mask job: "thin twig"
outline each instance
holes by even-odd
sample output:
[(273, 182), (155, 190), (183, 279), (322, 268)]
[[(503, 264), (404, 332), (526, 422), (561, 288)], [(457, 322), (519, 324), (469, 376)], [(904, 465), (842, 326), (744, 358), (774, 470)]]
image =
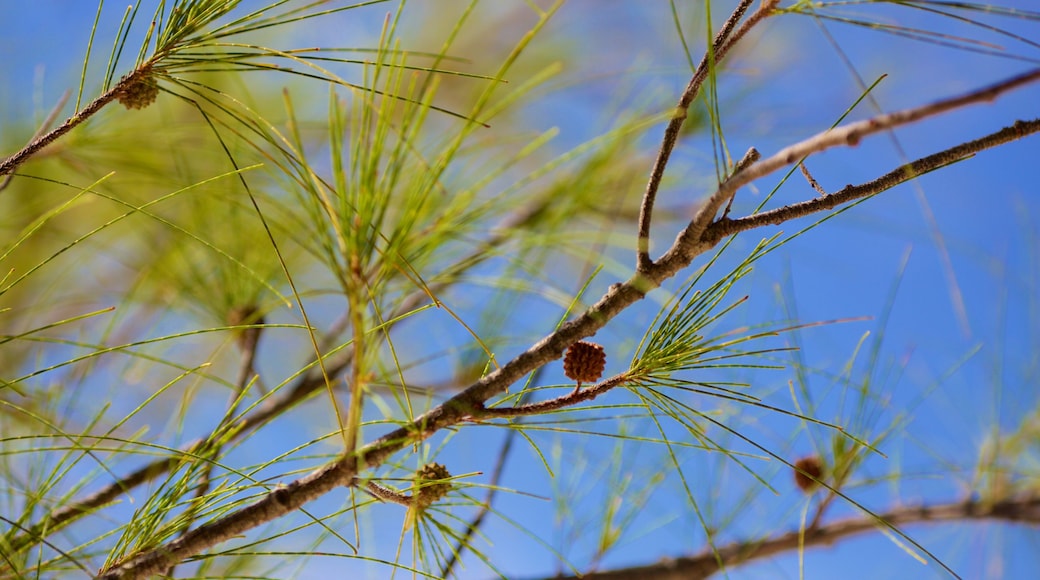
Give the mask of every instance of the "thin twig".
[(713, 67), (723, 60), (730, 50), (750, 29), (773, 11), (779, 0), (769, 0), (758, 9), (741, 28), (736, 35), (731, 34), (754, 0), (742, 0), (717, 33), (711, 50), (705, 54), (679, 100), (674, 114), (666, 127), (662, 142), (652, 168), (647, 186), (642, 199), (638, 224), (638, 234), (637, 271), (644, 271), (653, 263), (649, 255), (649, 242), (653, 208), (658, 190), (671, 154), (677, 142), (680, 131), (687, 117), (687, 111)]
[[(41, 137), (49, 128), (53, 124), (60, 112), (67, 102), (70, 96), (70, 91), (66, 90), (41, 124), (30, 140), (33, 141)], [(6, 174), (0, 182), (0, 192), (7, 188), (14, 176), (13, 171)]]
[[(222, 516), (164, 545), (136, 554), (117, 566), (104, 570), (100, 577), (107, 580), (147, 577), (219, 543), (292, 512), (339, 487), (352, 485), (361, 470), (379, 466), (400, 449), (429, 437), (438, 431), (480, 415), (486, 402), (532, 371), (563, 356), (564, 350), (578, 340), (591, 336), (624, 310), (644, 297), (646, 293), (691, 264), (693, 259), (709, 249), (721, 239), (708, 235), (710, 229), (693, 238), (694, 221), (690, 223), (660, 260), (637, 272), (627, 282), (612, 285), (606, 294), (577, 318), (566, 323), (515, 358), (489, 373), (460, 393), (401, 427), (303, 477), (268, 493), (255, 503)], [(1039, 70), (961, 96), (917, 108), (881, 116), (833, 130), (787, 148), (767, 160), (753, 164), (725, 181), (714, 195), (725, 200), (741, 186), (819, 151), (840, 145), (854, 145), (864, 136), (997, 96), (1040, 78)]]
[(826, 196), (828, 194), (811, 174), (804, 162), (798, 164), (798, 166), (802, 174), (813, 189), (822, 196)]
[(111, 89), (90, 102), (81, 110), (70, 117), (61, 125), (43, 135), (33, 139), (23, 148), (0, 162), (0, 176), (10, 174), (19, 166), (45, 147), (64, 135), (99, 111), (104, 107), (121, 96), (127, 87), (137, 82), (140, 74), (150, 74), (151, 63), (146, 64), (124, 77)]
[[(1040, 525), (1040, 495), (1030, 494), (995, 502), (972, 500), (946, 504), (903, 507), (875, 517), (858, 517), (843, 519), (812, 529), (791, 531), (779, 536), (756, 541), (734, 543), (690, 557), (681, 558), (644, 566), (589, 573), (579, 576), (584, 580), (703, 580), (729, 567), (806, 547), (829, 545), (847, 537), (899, 525), (956, 521), (979, 521), (992, 520), (1021, 523), (1036, 526)], [(555, 576), (553, 580), (578, 580), (578, 576)], [(878, 523), (885, 521), (889, 526)]]
[(408, 507), (412, 507), (413, 499), (412, 495), (395, 490), (372, 481), (366, 481), (362, 488), (368, 493), (379, 500), (394, 503)]
[[(865, 136), (915, 122), (973, 104), (993, 100), (1002, 94), (1040, 80), (1040, 68), (1029, 72), (965, 94), (926, 105), (878, 116), (825, 131), (796, 144), (787, 147), (770, 157), (755, 163), (724, 181), (713, 195), (712, 199), (730, 197), (741, 187), (755, 180), (768, 175), (784, 167), (800, 161), (815, 153), (840, 146), (855, 146)], [(676, 263), (687, 263), (689, 255), (699, 255), (719, 241), (713, 237), (714, 242), (704, 235), (707, 231), (697, 229), (702, 217), (700, 213), (678, 236), (675, 243), (655, 265), (670, 268), (667, 264)], [(832, 195), (817, 200), (829, 200)]]
[(706, 239), (715, 241), (742, 232), (769, 225), (778, 225), (791, 220), (828, 210), (853, 201), (879, 193), (929, 172), (967, 158), (979, 152), (1040, 132), (1040, 118), (1026, 121), (1019, 120), (1012, 125), (978, 139), (967, 142), (919, 159), (899, 167), (876, 179), (860, 185), (849, 185), (835, 193), (768, 211), (736, 219), (723, 218), (714, 223), (705, 234)]
[[(734, 174), (743, 170), (752, 163), (757, 162), (762, 155), (753, 147), (747, 151), (742, 159), (734, 166), (733, 171), (730, 175)], [(727, 217), (730, 212), (735, 195), (729, 197), (726, 207), (723, 213), (723, 217)]]
[(573, 406), (579, 403), (592, 400), (610, 390), (631, 380), (630, 376), (626, 372), (609, 378), (593, 386), (580, 390), (573, 390), (564, 395), (548, 400), (512, 407), (501, 407), (481, 408), (472, 415), (472, 419), (484, 419), (500, 417), (513, 417), (543, 414), (549, 412)]

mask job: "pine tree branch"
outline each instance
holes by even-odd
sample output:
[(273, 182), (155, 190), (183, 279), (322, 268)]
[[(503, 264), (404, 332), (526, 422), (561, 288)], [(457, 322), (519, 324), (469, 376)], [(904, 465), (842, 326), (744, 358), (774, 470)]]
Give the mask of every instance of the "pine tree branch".
[[(131, 556), (125, 561), (104, 570), (100, 577), (107, 579), (143, 578), (258, 526), (288, 514), (339, 487), (354, 485), (360, 470), (377, 467), (402, 448), (426, 439), (441, 429), (480, 417), (488, 400), (505, 392), (510, 386), (541, 366), (560, 358), (569, 345), (594, 334), (616, 316), (662, 283), (690, 265), (694, 259), (722, 240), (707, 234), (710, 228), (695, 236), (693, 231), (701, 218), (698, 214), (659, 261), (637, 272), (626, 282), (612, 285), (606, 294), (583, 313), (499, 368), (491, 372), (460, 393), (412, 421), (302, 478), (275, 489), (255, 503), (205, 524), (169, 543)], [(801, 160), (810, 154), (841, 145), (855, 145), (862, 137), (995, 97), (1040, 78), (1039, 70), (961, 96), (916, 108), (884, 115), (831, 130), (785, 149), (764, 161), (753, 163), (726, 180), (699, 213), (715, 212), (741, 186)]]
[(1040, 118), (1026, 121), (1018, 120), (1012, 125), (978, 139), (961, 144), (919, 159), (899, 167), (881, 177), (860, 185), (849, 185), (835, 193), (768, 211), (736, 219), (723, 217), (713, 223), (705, 234), (708, 239), (718, 240), (742, 232), (769, 225), (775, 225), (823, 211), (882, 192), (929, 172), (965, 159), (979, 152), (1017, 140), (1040, 131)]
[[(52, 124), (56, 121), (61, 110), (66, 104), (71, 93), (66, 91), (51, 110), (47, 116), (40, 125), (37, 131), (30, 140), (30, 142), (37, 140), (46, 133)], [(4, 175), (0, 182), (0, 193), (10, 184), (14, 176), (13, 170)]]
[[(700, 229), (700, 224), (711, 223), (712, 227), (721, 220), (714, 220), (718, 209), (741, 187), (804, 159), (810, 155), (841, 146), (854, 146), (867, 136), (935, 116), (976, 103), (993, 100), (1005, 93), (1040, 80), (1040, 68), (971, 92), (918, 107), (881, 115), (828, 130), (785, 148), (768, 158), (751, 164), (724, 181), (701, 208), (690, 223), (678, 236), (674, 244), (653, 266), (669, 269), (688, 263), (690, 255), (697, 256), (714, 246), (722, 238), (704, 235), (707, 230)], [(1013, 141), (1018, 133), (1028, 134), (1028, 124), (1022, 129), (1009, 128), (1005, 137)]]
[(57, 127), (33, 139), (19, 151), (0, 161), (0, 177), (13, 173), (19, 166), (48, 145), (60, 138), (95, 114), (108, 104), (120, 98), (126, 93), (128, 88), (138, 83), (140, 79), (151, 74), (151, 63), (147, 63), (121, 79), (113, 88), (96, 98)]
[[(38, 522), (26, 528), (24, 533), (13, 538), (9, 543), (12, 552), (18, 552), (41, 541), (45, 537), (114, 501), (121, 495), (159, 477), (180, 464), (181, 457), (159, 458), (133, 471), (127, 475), (88, 495), (53, 511)], [(283, 393), (271, 398), (244, 418), (236, 427), (231, 440), (236, 440), (256, 430), (325, 388), (325, 380), (319, 372), (303, 376)], [(477, 248), (457, 262), (451, 270), (444, 273), (444, 277), (451, 279), (479, 264), (493, 254), (492, 250), (509, 240), (514, 230), (523, 227), (553, 203), (555, 197), (548, 194), (524, 206), (504, 219), (494, 227), (492, 235)], [(435, 294), (451, 285), (451, 282), (437, 282), (410, 294), (390, 313), (389, 320), (397, 319), (428, 301), (431, 292)], [(207, 441), (215, 438), (215, 431), (205, 439), (198, 439), (181, 447), (183, 456), (194, 457), (199, 455)], [(346, 370), (353, 360), (349, 351), (328, 365), (329, 375), (338, 375)]]
[(746, 12), (753, 0), (742, 0), (717, 33), (711, 50), (705, 54), (675, 107), (675, 113), (666, 127), (663, 139), (656, 158), (652, 167), (649, 179), (641, 204), (638, 224), (637, 255), (637, 271), (642, 271), (650, 267), (652, 261), (649, 255), (649, 245), (653, 206), (667, 165), (687, 116), (687, 111), (710, 72), (748, 32), (752, 28), (773, 12), (780, 0), (769, 0), (763, 3), (734, 34), (733, 30)]
[(737, 542), (706, 551), (691, 557), (671, 559), (650, 565), (588, 573), (580, 576), (555, 576), (556, 580), (690, 580), (706, 579), (719, 572), (748, 562), (798, 550), (802, 547), (826, 546), (845, 538), (895, 526), (963, 521), (1002, 521), (1040, 527), (1040, 495), (1031, 493), (995, 502), (972, 500), (946, 504), (911, 506), (898, 508), (876, 517), (855, 517), (840, 520), (812, 529), (790, 531), (782, 535), (757, 541)]
[(582, 402), (590, 401), (616, 387), (622, 385), (631, 380), (628, 374), (622, 373), (609, 378), (595, 385), (573, 391), (555, 398), (537, 402), (510, 407), (505, 406), (487, 408), (482, 405), (471, 416), (473, 420), (496, 418), (504, 418), (537, 415), (558, 410), (575, 405)]

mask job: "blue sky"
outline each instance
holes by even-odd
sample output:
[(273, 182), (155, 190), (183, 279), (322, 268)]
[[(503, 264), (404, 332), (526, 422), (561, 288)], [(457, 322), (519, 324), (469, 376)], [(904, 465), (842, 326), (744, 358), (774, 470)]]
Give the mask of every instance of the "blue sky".
[[(988, 152), (885, 193), (824, 224), (761, 261), (739, 290), (751, 296), (735, 323), (785, 319), (784, 301), (801, 322), (867, 317), (872, 319), (812, 328), (799, 333), (800, 355), (813, 372), (809, 384), (825, 421), (848, 419), (852, 403), (841, 387), (871, 373), (880, 423), (904, 415), (906, 427), (882, 445), (887, 458), (871, 457), (861, 477), (884, 481), (888, 473), (915, 474), (900, 483), (865, 484), (853, 494), (872, 509), (930, 499), (945, 501), (963, 497), (966, 481), (940, 475), (944, 463), (970, 467), (992, 426), (1011, 430), (1037, 406), (1040, 257), (1039, 141), (1034, 137)], [(854, 72), (868, 83), (887, 74), (873, 97), (883, 112), (912, 106), (981, 86), (1038, 66), (1040, 47), (908, 10), (859, 6), (858, 11), (912, 27), (944, 26), (951, 35), (970, 35), (1003, 45), (1022, 60), (955, 50), (838, 23), (791, 15), (775, 18), (726, 73), (720, 87), (722, 123), (735, 156), (753, 145), (766, 155), (830, 126), (860, 94)], [(557, 151), (581, 143), (603, 129), (603, 109), (626, 92), (664, 107), (675, 99), (689, 76), (666, 2), (571, 0), (546, 32), (570, 49), (563, 78), (525, 109), (532, 131), (558, 126)], [(616, 451), (610, 438), (589, 440), (545, 432), (536, 435), (557, 477), (552, 481), (531, 448), (520, 445), (506, 473), (506, 486), (519, 492), (502, 494), (498, 510), (535, 534), (522, 533), (504, 517), (489, 519), (487, 553), (511, 577), (553, 573), (557, 564), (545, 541), (580, 566), (588, 564), (595, 532), (570, 540), (572, 529), (553, 524), (559, 505), (544, 498), (560, 487), (587, 490), (574, 508), (593, 531), (602, 487), (614, 451), (625, 454), (624, 468), (635, 478), (651, 477), (661, 452), (630, 445)], [(5, 5), (0, 70), (3, 127), (44, 113), (67, 87), (74, 90), (96, 4), (41, 0)], [(1040, 87), (1033, 87), (867, 141), (854, 149), (829, 152), (809, 159), (808, 168), (828, 192), (876, 177), (903, 162), (1037, 115)], [(1023, 577), (1036, 568), (1036, 533), (1025, 528), (977, 524), (909, 527), (906, 531), (964, 577)], [(738, 503), (742, 493), (761, 484), (706, 452), (684, 455), (689, 475), (712, 482), (695, 488), (720, 510), (739, 505), (735, 536), (796, 529), (804, 501), (776, 465), (760, 465), (780, 494), (760, 493), (749, 504)], [(601, 562), (602, 567), (642, 564), (702, 550), (705, 536), (683, 502), (680, 482), (671, 473), (625, 530), (624, 541)], [(809, 578), (944, 577), (935, 563), (923, 567), (879, 533), (808, 552), (806, 574)], [(698, 135), (680, 144), (661, 206), (690, 209), (713, 170), (710, 139)], [(388, 7), (375, 6), (297, 33), (294, 44), (374, 46)], [(746, 411), (731, 420), (752, 430), (761, 443), (791, 459), (812, 452), (814, 441), (794, 420)], [(504, 430), (481, 425), (456, 434), (440, 458), (458, 472), (490, 471), (488, 443), (502, 437)], [(378, 538), (376, 554), (391, 557), (399, 529), (398, 506), (379, 506), (361, 524)], [(788, 386), (799, 374), (791, 367), (747, 376), (769, 403), (792, 408)], [(654, 314), (653, 304), (620, 319), (596, 339), (623, 349)], [(798, 559), (791, 555), (731, 571), (732, 578), (798, 577)], [(316, 578), (344, 569), (382, 578), (386, 568), (317, 557), (299, 577)], [(749, 212), (778, 181), (775, 175), (738, 194), (735, 212)], [(797, 172), (768, 205), (774, 207), (813, 195)], [(105, 54), (124, 6), (110, 3), (98, 35), (99, 54)], [(1036, 21), (986, 20), (1029, 39), (1040, 39)], [(882, 334), (878, 369), (870, 371), (856, 346)], [(732, 247), (735, 256), (777, 229), (743, 235)], [(667, 247), (681, 223), (661, 223), (654, 248)], [(470, 557), (463, 578), (485, 578), (492, 574)], [(345, 499), (341, 495), (316, 502), (315, 513), (341, 508)], [(312, 427), (303, 413), (290, 417), (284, 429)], [(641, 138), (652, 152), (663, 128), (657, 126)], [(613, 423), (600, 427), (648, 433), (648, 426)], [(566, 382), (556, 364), (544, 379), (547, 384)], [(699, 3), (678, 3), (691, 25)], [(500, 32), (512, 42), (522, 33), (519, 25)], [(892, 294), (891, 315), (883, 328), (878, 323)], [(856, 511), (839, 503), (832, 516), (853, 515)], [(703, 46), (702, 34), (687, 30), (693, 46)], [(811, 223), (807, 220), (782, 227), (788, 234)], [(852, 119), (871, 114), (871, 103), (854, 111)], [(270, 428), (262, 436), (276, 442), (284, 433)], [(1029, 9), (1031, 2), (1000, 2), (1002, 6)], [(522, 1), (499, 5), (521, 15)], [(557, 310), (543, 304), (532, 311), (550, 316)], [(620, 249), (615, 257), (623, 265), (633, 261)], [(826, 38), (833, 34), (847, 61)], [(773, 345), (792, 345), (790, 337), (779, 337)], [(86, 94), (99, 88), (93, 76)], [(727, 8), (712, 7), (717, 19)]]

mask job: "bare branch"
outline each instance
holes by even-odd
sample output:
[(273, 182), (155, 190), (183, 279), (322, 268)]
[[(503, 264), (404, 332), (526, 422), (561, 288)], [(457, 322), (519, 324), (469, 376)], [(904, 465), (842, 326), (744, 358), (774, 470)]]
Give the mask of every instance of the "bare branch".
[(811, 174), (804, 162), (798, 164), (798, 166), (801, 172), (811, 187), (822, 196), (826, 196), (827, 194), (826, 190), (822, 188), (815, 178)]
[(638, 234), (637, 271), (644, 271), (651, 265), (652, 261), (649, 255), (649, 239), (653, 208), (663, 175), (687, 115), (687, 110), (714, 66), (723, 60), (733, 46), (755, 25), (772, 13), (779, 0), (767, 0), (734, 35), (733, 30), (746, 12), (753, 0), (742, 0), (737, 6), (718, 32), (714, 40), (712, 50), (706, 53), (681, 96), (675, 109), (675, 113), (666, 127), (661, 146), (652, 167), (649, 180), (641, 204), (638, 226)]
[(825, 131), (799, 143), (792, 145), (732, 176), (720, 189), (735, 189), (816, 153), (839, 146), (855, 146), (866, 136), (942, 114), (972, 104), (994, 100), (1002, 94), (1040, 80), (1040, 68), (965, 94), (918, 107), (881, 115)]
[[(1021, 523), (1033, 526), (1040, 526), (1040, 495), (1031, 494), (997, 502), (973, 500), (947, 504), (915, 506), (900, 508), (874, 518), (870, 517), (859, 517), (844, 519), (810, 530), (789, 532), (780, 536), (759, 541), (733, 543), (692, 557), (680, 558), (650, 565), (585, 574), (580, 576), (583, 580), (697, 580), (708, 578), (726, 568), (806, 547), (829, 545), (841, 539), (886, 527), (878, 522), (883, 521), (890, 526), (905, 526), (910, 524), (993, 520)], [(575, 580), (580, 577), (558, 576), (557, 580)]]
[(736, 219), (722, 218), (711, 225), (704, 237), (716, 241), (734, 234), (769, 225), (776, 225), (841, 205), (879, 193), (929, 172), (964, 159), (978, 152), (1017, 140), (1040, 131), (1040, 119), (1025, 121), (1019, 120), (1010, 126), (978, 139), (964, 143), (919, 159), (898, 168), (872, 181), (859, 185), (849, 185), (836, 193), (749, 216)]
[[(785, 148), (767, 159), (754, 163), (742, 171), (736, 173), (722, 183), (710, 199), (727, 199), (741, 187), (755, 180), (768, 175), (784, 167), (798, 162), (815, 153), (840, 146), (855, 146), (863, 137), (915, 122), (975, 103), (993, 100), (1004, 93), (1040, 80), (1040, 68), (965, 94), (923, 106), (878, 116), (825, 131), (798, 143)], [(654, 266), (671, 269), (677, 264), (687, 263), (691, 256), (699, 255), (719, 241), (716, 237), (713, 242), (703, 235), (707, 230), (699, 230), (699, 214), (678, 236), (674, 244)]]

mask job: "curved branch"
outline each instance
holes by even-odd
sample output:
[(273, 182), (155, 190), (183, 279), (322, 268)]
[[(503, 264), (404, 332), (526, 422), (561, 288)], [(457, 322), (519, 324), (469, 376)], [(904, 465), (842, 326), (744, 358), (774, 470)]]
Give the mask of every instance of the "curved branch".
[(653, 263), (649, 255), (649, 240), (653, 208), (664, 172), (687, 116), (687, 110), (714, 66), (723, 60), (733, 46), (743, 38), (749, 30), (773, 12), (780, 0), (769, 0), (762, 5), (734, 35), (733, 31), (736, 25), (746, 12), (753, 0), (742, 0), (734, 10), (715, 37), (711, 51), (705, 54), (679, 100), (673, 116), (666, 127), (663, 139), (650, 173), (650, 177), (641, 204), (638, 225), (638, 234), (637, 271), (644, 271)]
[[(1040, 495), (1029, 494), (992, 503), (974, 499), (946, 504), (899, 507), (876, 518), (867, 517), (846, 518), (814, 529), (791, 531), (779, 536), (758, 541), (732, 543), (712, 551), (705, 551), (695, 556), (670, 560), (651, 565), (583, 574), (580, 578), (584, 580), (698, 580), (705, 579), (724, 569), (787, 552), (795, 552), (801, 548), (828, 545), (847, 537), (873, 531), (883, 526), (878, 521), (884, 521), (890, 526), (903, 526), (911, 524), (994, 520), (1040, 526)], [(578, 580), (577, 576), (556, 576), (557, 580)]]

